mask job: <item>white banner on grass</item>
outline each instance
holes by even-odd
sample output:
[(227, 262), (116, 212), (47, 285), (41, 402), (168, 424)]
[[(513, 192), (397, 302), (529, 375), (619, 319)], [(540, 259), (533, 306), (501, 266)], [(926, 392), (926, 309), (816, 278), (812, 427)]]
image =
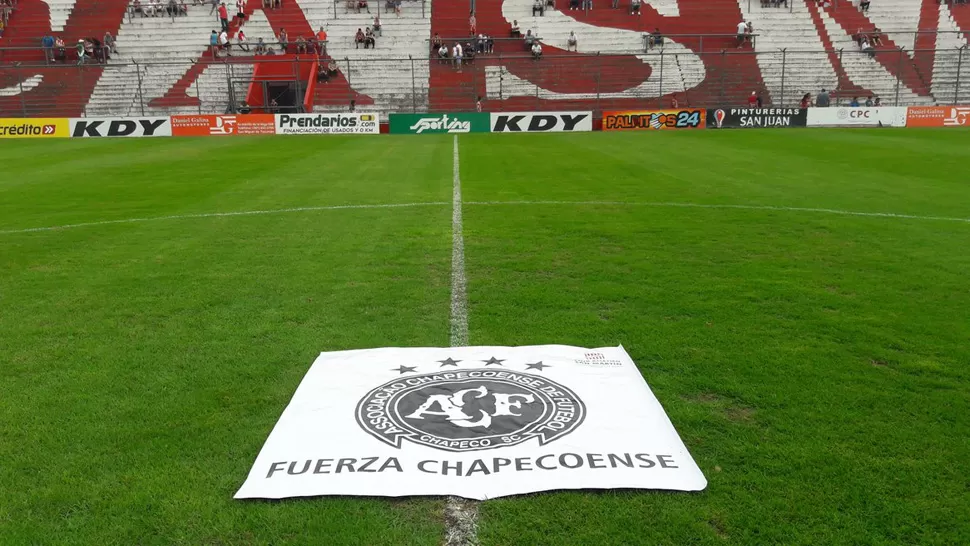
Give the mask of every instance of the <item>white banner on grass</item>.
[(455, 495), (478, 500), (547, 490), (630, 488), (699, 491), (708, 484), (658, 402), (623, 347), (592, 349), (563, 346), (521, 347), (389, 348), (322, 353), (311, 366), (263, 447), (236, 498), (279, 498), (324, 495), (404, 496), (413, 495)]
[(906, 107), (834, 107), (828, 108), (808, 108), (807, 125), (811, 127), (816, 126), (844, 126), (875, 127), (880, 125), (891, 127), (905, 127), (907, 118)]

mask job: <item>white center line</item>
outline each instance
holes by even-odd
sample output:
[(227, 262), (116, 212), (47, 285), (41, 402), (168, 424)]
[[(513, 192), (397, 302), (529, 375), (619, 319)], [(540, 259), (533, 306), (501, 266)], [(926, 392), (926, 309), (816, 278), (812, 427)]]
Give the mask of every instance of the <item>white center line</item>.
[[(455, 134), (453, 141), (452, 259), (451, 293), (450, 344), (454, 347), (468, 345), (468, 323), (465, 266), (464, 261), (464, 244), (462, 230), (462, 202), (458, 138)], [(447, 500), (445, 508), (445, 546), (470, 546), (478, 544), (477, 534), (478, 502), (451, 495)]]

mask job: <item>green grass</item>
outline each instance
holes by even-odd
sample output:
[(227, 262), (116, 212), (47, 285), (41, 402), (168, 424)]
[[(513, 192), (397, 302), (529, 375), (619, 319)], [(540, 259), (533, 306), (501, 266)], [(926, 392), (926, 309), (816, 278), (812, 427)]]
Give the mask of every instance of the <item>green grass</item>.
[[(635, 359), (710, 482), (704, 493), (562, 492), (495, 500), (481, 505), (480, 537), (483, 544), (970, 544), (970, 252), (970, 222), (840, 215), (820, 212), (660, 206), (656, 203), (761, 205), (970, 218), (967, 133), (954, 131), (805, 130), (566, 135), (462, 135), (461, 172), (464, 201), (616, 201), (640, 205), (550, 204), (469, 204), (463, 209), (471, 344), (624, 345)], [(122, 223), (25, 233), (10, 230), (130, 218), (352, 204), (451, 202), (452, 137), (340, 137), (4, 142), (0, 152), (0, 306), (0, 544), (439, 544), (444, 531), (441, 499), (388, 500), (335, 498), (243, 503), (230, 499), (311, 361), (320, 350), (448, 344), (451, 241), (450, 204), (388, 209), (347, 209)]]

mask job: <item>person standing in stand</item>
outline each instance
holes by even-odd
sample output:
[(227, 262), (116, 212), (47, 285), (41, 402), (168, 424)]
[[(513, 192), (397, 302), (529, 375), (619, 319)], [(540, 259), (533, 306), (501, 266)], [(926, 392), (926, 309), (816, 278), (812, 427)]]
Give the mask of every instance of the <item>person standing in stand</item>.
[(219, 4), (218, 12), (221, 24), (222, 31), (228, 31), (229, 25), (228, 12), (224, 2)]

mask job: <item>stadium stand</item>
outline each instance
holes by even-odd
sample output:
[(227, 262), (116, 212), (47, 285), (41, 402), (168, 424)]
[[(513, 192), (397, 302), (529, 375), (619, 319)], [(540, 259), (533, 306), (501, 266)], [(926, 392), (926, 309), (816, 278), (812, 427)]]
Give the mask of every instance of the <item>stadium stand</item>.
[[(431, 58), (431, 36), (438, 34), (450, 48), (458, 41), (476, 48), (467, 24), (472, 3), (404, 0), (397, 16), (390, 1), (372, 0), (365, 10), (340, 0), (283, 0), (279, 9), (264, 8), (260, 0), (245, 3), (246, 19), (235, 19), (235, 5), (227, 6), (231, 19), (228, 33), (233, 44), (241, 28), (251, 49), (261, 37), (278, 54), (264, 57), (231, 48), (231, 55), (215, 54), (209, 46), (210, 33), (220, 27), (211, 5), (189, 2), (185, 15), (146, 17), (133, 11), (126, 0), (18, 0), (0, 40), (0, 116), (137, 115), (198, 112), (221, 113), (247, 97), (253, 80), (300, 80), (296, 90), (313, 90), (308, 104), (315, 110), (343, 110), (351, 102), (381, 111), (471, 110), (480, 96), (490, 109), (613, 109), (667, 105), (675, 98), (681, 106), (743, 104), (752, 91), (761, 94), (766, 105), (795, 106), (803, 94), (830, 88), (837, 100), (875, 94), (886, 104), (966, 103), (970, 94), (967, 46), (970, 6), (932, 0), (878, 0), (866, 13), (849, 1), (671, 0), (644, 1), (639, 15), (633, 14), (630, 1), (593, 0), (589, 10), (570, 9), (571, 0), (555, 0), (540, 14), (533, 11), (533, 0), (476, 0), (477, 31), (493, 37), (494, 52), (476, 55), (459, 69), (451, 62)], [(316, 54), (296, 54), (296, 39), (314, 35), (323, 26), (328, 36), (323, 62), (336, 61), (340, 73), (325, 83), (308, 82), (300, 63), (314, 61)], [(72, 50), (79, 39), (103, 37), (106, 31), (116, 37), (118, 51), (104, 64), (78, 64)], [(48, 63), (40, 42), (47, 35), (63, 38), (68, 54), (64, 63)], [(540, 38), (544, 55), (534, 61), (521, 38), (511, 38), (512, 21)], [(353, 41), (357, 29), (371, 26), (378, 13), (383, 24), (373, 49), (361, 47)], [(860, 49), (855, 37), (878, 31), (882, 39), (871, 53)], [(754, 36), (739, 47), (735, 34), (739, 21), (751, 22)], [(284, 54), (276, 38), (285, 27), (290, 46)], [(663, 40), (650, 48), (646, 34), (659, 32)], [(570, 32), (577, 37), (576, 51), (567, 51)]]

